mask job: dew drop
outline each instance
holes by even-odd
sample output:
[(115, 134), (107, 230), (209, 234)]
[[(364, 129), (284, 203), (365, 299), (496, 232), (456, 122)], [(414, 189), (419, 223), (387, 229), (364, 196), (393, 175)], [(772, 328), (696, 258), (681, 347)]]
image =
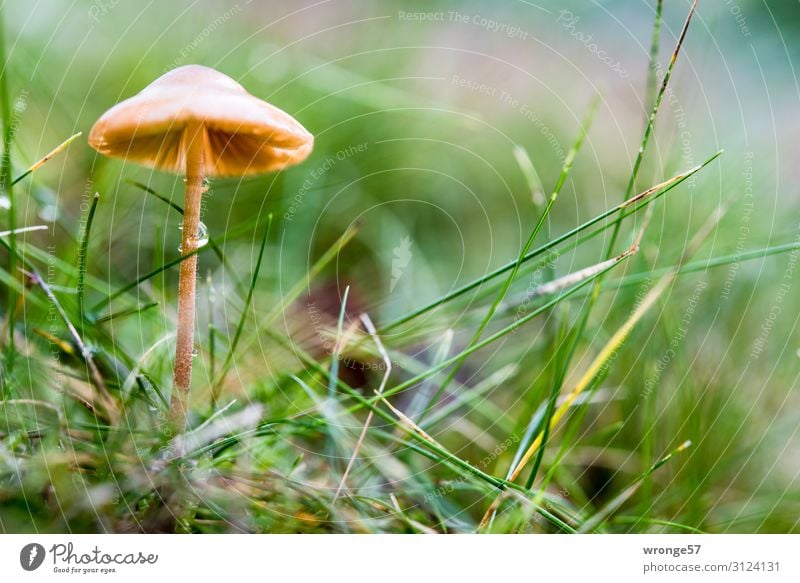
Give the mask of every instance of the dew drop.
[(199, 352), (195, 347), (192, 351), (191, 356), (192, 354), (192, 358), (196, 358), (198, 356)]
[(1, 209), (5, 210), (10, 209), (10, 200), (8, 196), (4, 195), (0, 195), (0, 209)]
[[(198, 230), (196, 244), (196, 248), (204, 247), (209, 241), (208, 229), (204, 223), (200, 222), (198, 226)], [(178, 227), (179, 231), (183, 232), (183, 226), (181, 223)], [(182, 247), (180, 244), (177, 251), (182, 252)]]
[(203, 222), (200, 222), (198, 228), (197, 242), (196, 245), (198, 248), (206, 245), (209, 241), (208, 230), (206, 226)]

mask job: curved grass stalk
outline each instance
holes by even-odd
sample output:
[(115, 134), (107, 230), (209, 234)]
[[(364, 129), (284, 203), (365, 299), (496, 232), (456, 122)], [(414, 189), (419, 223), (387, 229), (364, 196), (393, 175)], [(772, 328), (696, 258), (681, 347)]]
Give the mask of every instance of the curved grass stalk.
[[(528, 252), (523, 258), (522, 263), (526, 263), (532, 259), (541, 255), (578, 234), (616, 214), (621, 213), (620, 219), (624, 219), (650, 204), (675, 188), (718, 158), (725, 151), (721, 150), (714, 154), (702, 163), (661, 183), (651, 187), (633, 196), (541, 246)], [(512, 261), (489, 273), (474, 280), (432, 301), (404, 316), (390, 322), (379, 328), (379, 333), (383, 334), (471, 291), (509, 271), (516, 265), (516, 261)], [(599, 228), (599, 232), (611, 227), (610, 225)]]
[[(560, 174), (556, 184), (534, 228), (522, 248), (507, 277), (489, 309), (467, 345), (467, 349), (475, 345), (479, 340), (492, 319), (514, 281), (523, 262), (545, 222), (568, 176), (577, 155), (587, 135), (597, 110), (599, 102), (599, 97), (595, 96), (583, 121), (578, 136), (567, 154)], [(439, 387), (431, 400), (432, 404), (436, 403), (447, 388), (465, 361), (465, 358), (456, 361), (453, 367)], [(422, 412), (420, 422), (425, 417), (427, 409)]]

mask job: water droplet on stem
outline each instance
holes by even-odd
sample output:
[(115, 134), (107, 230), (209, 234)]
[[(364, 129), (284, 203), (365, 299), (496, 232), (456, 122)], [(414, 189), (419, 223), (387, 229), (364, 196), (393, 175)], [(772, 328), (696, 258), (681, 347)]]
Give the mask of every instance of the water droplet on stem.
[(198, 230), (196, 246), (199, 248), (204, 246), (209, 242), (208, 230), (206, 226), (203, 222), (200, 222), (198, 226)]
[[(200, 248), (208, 244), (209, 240), (208, 229), (204, 223), (200, 222), (198, 226), (198, 231), (196, 239), (195, 248)], [(183, 232), (183, 223), (178, 226), (179, 231)], [(182, 252), (182, 247), (180, 244), (177, 251)]]

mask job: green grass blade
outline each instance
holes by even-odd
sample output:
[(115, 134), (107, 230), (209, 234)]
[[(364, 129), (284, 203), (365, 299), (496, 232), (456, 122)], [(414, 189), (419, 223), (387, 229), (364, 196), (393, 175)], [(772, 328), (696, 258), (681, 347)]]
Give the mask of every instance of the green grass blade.
[[(386, 390), (384, 394), (388, 397), (411, 387), (453, 364), (462, 358), (479, 350), (508, 335), (537, 316), (543, 313), (588, 285), (616, 266), (619, 262), (615, 262), (604, 269), (565, 291), (534, 310), (469, 348), (431, 368), (396, 386)], [(374, 398), (369, 401), (374, 402)]]
[[(568, 331), (566, 327), (566, 320), (563, 320), (558, 338), (555, 344), (556, 348), (556, 355), (554, 377), (551, 390), (547, 400), (545, 411), (541, 421), (542, 433), (542, 445), (539, 449), (529, 476), (526, 483), (526, 488), (530, 489), (533, 485), (537, 474), (542, 463), (544, 453), (550, 434), (550, 428), (558, 397), (560, 393), (567, 370), (566, 362), (557, 357), (561, 356), (558, 348), (562, 343), (568, 339)], [(539, 433), (534, 430), (534, 434)]]
[(532, 197), (532, 201), (537, 211), (543, 211), (547, 201), (545, 197), (543, 184), (539, 175), (525, 148), (519, 145), (515, 145), (513, 149), (513, 154), (518, 165), (524, 177)]
[[(15, 231), (16, 227), (16, 204), (11, 176), (12, 172), (11, 149), (14, 136), (14, 125), (12, 117), (8, 81), (10, 69), (6, 53), (6, 39), (4, 17), (0, 13), (0, 68), (0, 115), (2, 119), (3, 129), (2, 141), (3, 145), (3, 152), (0, 161), (0, 189), (5, 192), (8, 198), (8, 229), (10, 233), (8, 273), (15, 279), (17, 272), (17, 243)], [(7, 370), (9, 374), (13, 371), (15, 356), (15, 342), (17, 291), (14, 285), (8, 287), (7, 319), (8, 337)]]
[[(236, 271), (227, 259), (219, 244), (216, 240), (209, 240), (208, 244), (227, 271), (233, 280), (234, 286), (238, 291), (243, 287)], [(140, 182), (132, 180), (126, 180), (127, 183), (158, 199), (183, 216), (184, 210), (181, 206), (144, 184)]]
[(691, 445), (691, 441), (687, 440), (656, 462), (646, 471), (641, 475), (631, 484), (611, 500), (591, 518), (581, 525), (578, 531), (580, 533), (591, 533), (600, 527), (606, 520), (628, 500), (632, 497), (641, 486), (642, 482), (648, 477), (676, 455), (688, 449)]
[[(264, 318), (257, 324), (255, 336), (268, 329), (271, 324), (306, 290), (308, 290), (310, 284), (355, 236), (358, 232), (359, 226), (357, 223), (350, 226), (311, 267), (306, 274), (292, 286), (288, 292)], [(243, 344), (243, 350), (250, 347), (253, 341)]]
[(82, 231), (80, 238), (78, 257), (77, 299), (79, 314), (79, 322), (83, 333), (85, 319), (84, 306), (88, 248), (90, 239), (92, 226), (94, 221), (95, 215), (99, 200), (99, 193), (94, 194), (88, 213), (84, 229)]
[(268, 222), (263, 235), (256, 264), (246, 298), (245, 303), (225, 360), (218, 377), (212, 384), (212, 410), (215, 409), (219, 390), (232, 364), (234, 356), (242, 334), (247, 316), (251, 305), (255, 289), (258, 279), (267, 243), (271, 229), (272, 221), (272, 214), (268, 214)]
[(113, 320), (118, 320), (130, 316), (140, 314), (159, 305), (159, 302), (150, 302), (139, 306), (120, 310), (116, 312), (100, 317), (93, 321), (93, 323), (98, 324)]
[[(114, 300), (120, 297), (129, 291), (137, 287), (146, 281), (181, 262), (192, 255), (200, 253), (211, 247), (212, 240), (208, 244), (197, 248), (186, 254), (165, 263), (110, 294), (92, 307), (91, 311), (96, 314), (101, 309), (108, 305)], [(254, 224), (257, 227), (260, 221), (256, 220), (237, 229), (232, 230), (219, 238), (212, 241), (218, 244), (223, 239), (234, 237), (249, 231), (253, 228)]]
[[(535, 258), (617, 213), (623, 212), (623, 219), (655, 201), (678, 186), (704, 168), (719, 157), (724, 152), (720, 150), (702, 163), (668, 180), (646, 190), (609, 209), (580, 225), (553, 239), (540, 247), (529, 252), (523, 257), (523, 263)], [(512, 261), (478, 278), (403, 316), (384, 325), (378, 332), (384, 333), (412, 320), (479, 287), (485, 283), (494, 279), (514, 268), (516, 261)], [(610, 228), (610, 225), (600, 229)]]
[[(595, 97), (586, 114), (578, 134), (565, 159), (562, 169), (552, 193), (547, 201), (546, 205), (535, 226), (519, 253), (509, 274), (486, 314), (467, 345), (467, 349), (476, 344), (491, 321), (514, 281), (524, 260), (546, 220), (566, 181), (575, 159), (585, 139), (592, 124), (599, 102), (599, 98)], [(440, 385), (432, 400), (435, 404), (447, 388), (465, 361), (465, 358), (456, 362), (446, 378)]]
[(334, 348), (331, 361), (328, 388), (328, 399), (335, 399), (341, 351), (342, 349), (343, 326), (350, 286), (347, 286), (344, 291), (337, 321), (337, 339)]
[(77, 132), (68, 138), (47, 154), (14, 179), (11, 184), (14, 186), (37, 170), (52, 158), (65, 149), (75, 140), (82, 135), (82, 132)]
[[(643, 136), (625, 192), (624, 198), (627, 199), (634, 191), (636, 182), (655, 124), (656, 119), (665, 95), (675, 66), (697, 6), (697, 0), (694, 0), (683, 26), (660, 87), (655, 99), (652, 109), (647, 121)], [(607, 253), (609, 257), (613, 254), (613, 249), (619, 234), (622, 220), (618, 218), (614, 225)], [(657, 65), (651, 64), (651, 70)]]

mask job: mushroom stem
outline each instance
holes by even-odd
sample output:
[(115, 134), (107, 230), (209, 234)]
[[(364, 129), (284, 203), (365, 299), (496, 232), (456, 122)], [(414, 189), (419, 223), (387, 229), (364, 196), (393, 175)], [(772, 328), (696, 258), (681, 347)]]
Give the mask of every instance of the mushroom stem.
[(185, 258), (180, 262), (178, 296), (178, 314), (173, 396), (171, 400), (170, 415), (175, 428), (179, 431), (184, 430), (194, 354), (194, 335), (196, 290), (197, 254), (192, 254), (197, 246), (202, 196), (204, 191), (203, 181), (204, 177), (205, 127), (201, 124), (193, 124), (185, 129), (188, 142), (186, 149), (186, 164), (185, 191), (181, 251)]

